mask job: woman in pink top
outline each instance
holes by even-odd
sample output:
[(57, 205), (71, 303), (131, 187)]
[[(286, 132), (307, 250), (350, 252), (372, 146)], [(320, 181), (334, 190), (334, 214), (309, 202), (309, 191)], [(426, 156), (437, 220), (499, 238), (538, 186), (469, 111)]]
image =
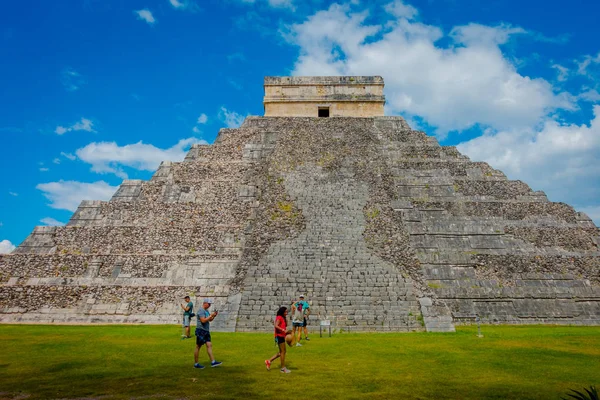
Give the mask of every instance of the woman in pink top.
[(292, 372), (285, 367), (286, 341), (286, 335), (287, 323), (286, 319), (287, 313), (287, 308), (282, 306), (277, 312), (276, 317), (274, 324), (274, 329), (275, 341), (279, 349), (279, 352), (269, 359), (264, 361), (267, 369), (270, 370), (271, 362), (280, 357), (281, 367), (280, 371), (283, 373), (288, 373)]

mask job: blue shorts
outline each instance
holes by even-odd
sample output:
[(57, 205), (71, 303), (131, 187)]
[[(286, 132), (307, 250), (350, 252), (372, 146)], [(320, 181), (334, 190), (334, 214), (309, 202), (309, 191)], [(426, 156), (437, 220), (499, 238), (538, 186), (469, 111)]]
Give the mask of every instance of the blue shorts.
[(293, 327), (302, 327), (304, 326), (303, 322), (293, 322)]
[(183, 327), (189, 327), (190, 325), (190, 321), (191, 319), (189, 315), (184, 315), (183, 318)]
[(210, 332), (199, 328), (196, 328), (195, 333), (197, 346), (199, 347), (203, 345), (208, 342), (211, 342), (211, 337)]

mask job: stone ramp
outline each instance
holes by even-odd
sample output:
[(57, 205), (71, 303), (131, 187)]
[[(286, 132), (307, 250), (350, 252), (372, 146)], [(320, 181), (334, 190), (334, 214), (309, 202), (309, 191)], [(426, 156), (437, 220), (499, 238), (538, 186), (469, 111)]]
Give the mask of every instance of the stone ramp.
[(417, 319), (421, 311), (410, 281), (402, 277), (397, 268), (374, 255), (368, 250), (362, 236), (365, 226), (363, 210), (368, 198), (368, 191), (365, 184), (356, 180), (348, 170), (331, 175), (318, 166), (304, 166), (284, 177), (286, 189), (301, 210), (306, 219), (306, 229), (296, 238), (278, 242), (270, 248), (266, 256), (256, 268), (248, 272), (244, 288), (238, 330), (269, 329), (272, 325), (274, 305), (287, 305), (300, 294), (306, 294), (314, 311), (312, 319), (332, 319), (338, 328), (353, 327), (360, 330), (397, 331), (411, 331), (421, 329)]

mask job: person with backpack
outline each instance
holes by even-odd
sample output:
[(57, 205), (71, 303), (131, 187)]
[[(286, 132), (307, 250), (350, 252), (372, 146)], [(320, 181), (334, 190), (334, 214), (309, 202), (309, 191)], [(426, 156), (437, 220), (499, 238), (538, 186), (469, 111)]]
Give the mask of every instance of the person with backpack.
[(278, 358), (280, 358), (280, 373), (290, 373), (291, 371), (285, 367), (286, 344), (287, 322), (286, 318), (288, 313), (287, 308), (282, 305), (276, 313), (276, 318), (274, 322), (274, 330), (275, 342), (278, 347), (278, 353), (277, 353), (269, 359), (265, 361), (266, 369), (270, 371), (271, 363)]
[(185, 296), (184, 299), (185, 303), (180, 304), (180, 307), (184, 310), (183, 315), (183, 326), (184, 332), (182, 335), (182, 340), (190, 338), (190, 326), (191, 318), (195, 315), (193, 312), (193, 306), (194, 308), (193, 302), (191, 302), (190, 296)]
[(310, 314), (310, 304), (305, 300), (305, 296), (300, 294), (299, 298), (299, 302), (302, 303), (302, 309), (304, 314), (303, 323), (303, 328), (304, 332), (305, 340), (310, 341), (309, 337), (308, 336), (308, 327), (307, 329), (308, 322), (308, 318)]
[(302, 330), (306, 321), (306, 314), (307, 310), (305, 306), (304, 297), (305, 296), (301, 295), (300, 300), (294, 303), (292, 307), (292, 315), (293, 333), (293, 337), (296, 342), (297, 347), (303, 346), (300, 343), (301, 338)]

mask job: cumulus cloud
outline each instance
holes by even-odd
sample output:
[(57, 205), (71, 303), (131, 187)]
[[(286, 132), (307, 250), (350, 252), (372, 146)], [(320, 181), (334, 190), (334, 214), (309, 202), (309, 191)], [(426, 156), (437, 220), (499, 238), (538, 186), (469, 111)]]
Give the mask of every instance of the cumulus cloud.
[(230, 111), (223, 106), (220, 110), (218, 116), (219, 120), (225, 124), (227, 128), (236, 128), (242, 125), (244, 121), (245, 117), (242, 115), (233, 111)]
[(81, 118), (81, 120), (67, 127), (59, 126), (55, 129), (55, 133), (59, 135), (63, 135), (65, 133), (72, 131), (81, 131), (81, 130), (89, 132), (95, 132), (93, 129), (93, 122), (90, 120), (85, 118)]
[(141, 9), (143, 10), (138, 10), (134, 11), (134, 12), (139, 20), (142, 20), (146, 22), (150, 25), (154, 25), (156, 22), (156, 20), (151, 12), (147, 9)]
[(7, 254), (12, 252), (16, 247), (16, 246), (12, 244), (9, 240), (3, 240), (1, 241), (0, 242), (0, 254)]
[(47, 217), (40, 220), (41, 223), (47, 226), (63, 226), (66, 224), (55, 219), (50, 217)]
[(460, 151), (474, 159), (488, 162), (494, 167), (500, 169), (513, 179), (521, 179), (532, 185), (535, 190), (544, 189), (551, 200), (561, 200), (590, 211), (594, 216), (596, 224), (600, 224), (600, 219), (597, 212), (600, 205), (600, 104), (594, 107), (594, 118), (589, 125), (565, 124), (548, 118), (540, 128), (518, 129), (487, 133), (457, 146)]
[(61, 82), (65, 90), (72, 92), (78, 90), (82, 85), (86, 83), (85, 79), (77, 71), (70, 67), (66, 67), (61, 72)]
[(390, 14), (396, 17), (403, 18), (411, 19), (415, 18), (418, 14), (418, 10), (412, 6), (407, 4), (400, 0), (397, 0), (390, 3), (385, 6), (385, 10)]
[(123, 167), (128, 167), (140, 170), (152, 171), (156, 170), (161, 161), (182, 161), (191, 145), (195, 143), (207, 143), (194, 137), (181, 140), (171, 148), (165, 149), (158, 148), (150, 144), (145, 144), (141, 141), (137, 143), (120, 146), (115, 142), (93, 142), (84, 147), (77, 150), (76, 154), (79, 159), (92, 165), (91, 170), (98, 173), (112, 173), (122, 178), (127, 178), (127, 174), (124, 172)]
[(208, 119), (207, 115), (203, 113), (198, 117), (197, 122), (199, 124), (206, 124)]
[(18, 196), (18, 193), (10, 191), (9, 193), (10, 195), (15, 197)]
[[(381, 75), (385, 76), (387, 107), (392, 113), (402, 113), (408, 117), (418, 116), (437, 128), (440, 135), (453, 130), (465, 130), (478, 124), (500, 129), (533, 126), (550, 112), (559, 108), (574, 109), (575, 105), (567, 93), (556, 94), (551, 84), (545, 80), (520, 75), (515, 66), (503, 53), (500, 47), (514, 36), (527, 33), (524, 29), (507, 25), (487, 26), (472, 24), (454, 27), (447, 35), (438, 27), (409, 19), (417, 16), (417, 10), (403, 2), (397, 1), (386, 6), (388, 19), (380, 25), (371, 25), (366, 22), (368, 12), (355, 12), (349, 7), (336, 4), (307, 18), (303, 23), (291, 25), (283, 35), (288, 42), (299, 46), (300, 53), (293, 70), (293, 75)], [(447, 47), (438, 46), (440, 39), (446, 39)]]
[[(541, 77), (521, 75), (514, 58), (504, 52), (507, 44), (522, 37), (541, 42), (564, 43), (566, 37), (553, 39), (517, 26), (503, 24), (492, 26), (470, 23), (445, 29), (420, 21), (418, 9), (401, 0), (395, 0), (383, 7), (385, 15), (379, 24), (370, 23), (367, 7), (334, 4), (281, 31), (282, 38), (299, 49), (292, 75), (383, 75), (386, 86), (386, 114), (401, 114), (414, 125), (427, 127), (428, 131), (442, 138), (451, 131), (483, 135), (459, 145), (460, 150), (475, 160), (488, 161), (493, 167), (503, 170), (511, 179), (521, 179), (530, 184), (534, 190), (544, 190), (552, 201), (564, 201), (589, 214), (599, 223), (600, 195), (600, 104), (594, 108), (594, 118), (587, 124), (581, 124), (580, 116), (571, 112), (579, 111), (579, 104), (600, 102), (600, 55), (584, 56), (570, 62), (551, 65), (556, 71), (555, 85)], [(564, 91), (558, 84), (577, 76), (586, 77), (588, 84), (580, 88), (577, 95)], [(578, 118), (576, 123), (568, 121), (571, 117)], [(559, 115), (568, 120), (559, 120)]]
[(93, 183), (89, 183), (73, 181), (65, 181), (61, 180), (57, 182), (41, 183), (36, 186), (51, 203), (48, 205), (52, 208), (68, 210), (74, 212), (82, 200), (109, 200), (119, 187), (111, 186), (107, 183), (103, 181), (98, 181)]

